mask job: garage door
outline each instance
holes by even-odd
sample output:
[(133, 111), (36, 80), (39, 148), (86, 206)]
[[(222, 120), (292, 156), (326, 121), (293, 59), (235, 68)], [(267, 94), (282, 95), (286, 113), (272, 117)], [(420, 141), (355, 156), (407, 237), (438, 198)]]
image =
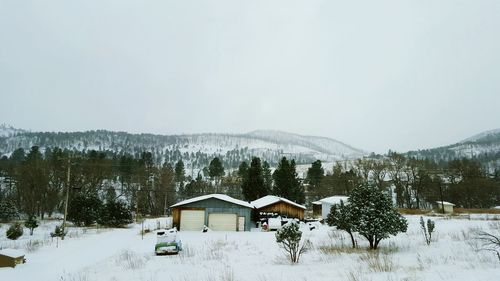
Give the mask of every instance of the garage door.
[(236, 231), (237, 223), (237, 218), (236, 214), (219, 214), (215, 213), (213, 214), (209, 214), (209, 227), (211, 230), (220, 231)]
[(180, 230), (185, 231), (200, 231), (202, 230), (204, 225), (205, 211), (203, 210), (181, 210), (180, 229)]

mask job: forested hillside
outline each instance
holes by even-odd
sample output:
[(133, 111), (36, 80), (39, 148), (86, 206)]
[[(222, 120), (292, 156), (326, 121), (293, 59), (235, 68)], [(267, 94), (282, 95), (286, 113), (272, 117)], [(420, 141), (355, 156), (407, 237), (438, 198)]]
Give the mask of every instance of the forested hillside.
[(440, 164), (441, 166), (446, 165), (447, 162), (457, 159), (466, 158), (471, 159), (480, 163), (491, 173), (500, 167), (500, 129), (484, 132), (466, 139), (455, 144), (437, 148), (423, 150), (411, 151), (406, 154), (410, 157), (413, 157), (421, 159), (428, 159)]
[(352, 159), (361, 157), (367, 153), (330, 138), (306, 136), (274, 131), (256, 131), (245, 134), (202, 134), (180, 135), (131, 134), (124, 132), (115, 132), (103, 130), (80, 132), (28, 132), (3, 125), (0, 130), (5, 133), (0, 134), (0, 154), (9, 156), (15, 149), (22, 148), (27, 151), (34, 146), (38, 146), (42, 152), (47, 148), (59, 148), (68, 150), (85, 152), (92, 150), (107, 152), (119, 155), (129, 154), (138, 157), (145, 151), (151, 152), (155, 163), (159, 164), (165, 162), (173, 163), (183, 159), (187, 168), (196, 170), (207, 166), (210, 160), (215, 157), (219, 157), (223, 159), (226, 168), (235, 168), (243, 161), (249, 161), (252, 156), (258, 156), (272, 165), (276, 166), (280, 158), (285, 155), (296, 160), (300, 164), (310, 163), (318, 159), (330, 162), (337, 160)]

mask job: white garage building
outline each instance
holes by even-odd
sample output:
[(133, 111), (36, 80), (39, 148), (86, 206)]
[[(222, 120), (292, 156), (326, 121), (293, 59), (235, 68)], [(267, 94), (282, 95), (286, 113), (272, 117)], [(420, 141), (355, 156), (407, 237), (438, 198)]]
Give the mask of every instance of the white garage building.
[(178, 203), (172, 206), (173, 214), (173, 225), (182, 231), (201, 231), (204, 226), (208, 226), (211, 230), (218, 231), (249, 231), (251, 226), (251, 213), (253, 209), (252, 205), (246, 202), (221, 194), (210, 194), (189, 199)]

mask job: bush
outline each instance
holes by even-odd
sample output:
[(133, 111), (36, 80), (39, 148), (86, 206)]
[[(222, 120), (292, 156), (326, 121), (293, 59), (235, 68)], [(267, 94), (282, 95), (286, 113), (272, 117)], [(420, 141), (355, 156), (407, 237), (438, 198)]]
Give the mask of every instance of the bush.
[(30, 231), (30, 235), (34, 235), (33, 234), (34, 229), (38, 227), (38, 221), (36, 220), (36, 216), (32, 215), (27, 219), (29, 220), (25, 221), (25, 225)]
[(23, 235), (23, 228), (21, 224), (19, 223), (13, 223), (6, 232), (6, 236), (7, 238), (12, 240), (16, 240)]
[(71, 201), (69, 205), (68, 214), (68, 219), (78, 226), (89, 226), (93, 224), (98, 220), (99, 216), (102, 206), (102, 202), (97, 196), (93, 195), (86, 195), (80, 193), (75, 196)]
[(65, 230), (63, 226), (64, 225), (56, 225), (55, 228), (54, 232), (50, 233), (51, 237), (56, 237), (63, 238), (65, 237), (67, 232)]
[(277, 231), (276, 236), (276, 241), (281, 244), (281, 245), (288, 254), (292, 263), (299, 263), (300, 255), (306, 251), (307, 247), (308, 241), (301, 243), (302, 233), (299, 229), (299, 225), (295, 221), (291, 221), (283, 226), (282, 228)]
[(476, 233), (476, 239), (480, 240), (482, 242), (482, 246), (478, 249), (480, 250), (493, 252), (495, 254), (499, 261), (500, 261), (500, 236), (495, 235), (484, 231), (480, 231)]
[(435, 222), (429, 219), (427, 221), (427, 226), (425, 223), (423, 217), (420, 217), (420, 225), (427, 245), (430, 245), (432, 237), (432, 234), (435, 228)]
[(104, 206), (101, 211), (101, 213), (98, 222), (102, 225), (112, 227), (122, 227), (128, 224), (133, 222), (132, 218), (132, 214), (130, 210), (127, 205), (123, 202), (119, 201), (108, 201)]
[(0, 201), (0, 222), (8, 222), (19, 218), (19, 214), (14, 204), (8, 201)]

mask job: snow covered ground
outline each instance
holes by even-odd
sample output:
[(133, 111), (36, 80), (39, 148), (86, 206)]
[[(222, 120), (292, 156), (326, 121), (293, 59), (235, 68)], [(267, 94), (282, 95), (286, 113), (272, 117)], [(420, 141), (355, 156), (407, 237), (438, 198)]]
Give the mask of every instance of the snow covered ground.
[[(380, 249), (376, 252), (366, 251), (367, 243), (361, 238), (357, 238), (362, 249), (350, 250), (350, 241), (344, 233), (326, 226), (310, 231), (303, 227), (304, 236), (312, 242), (312, 249), (302, 256), (299, 264), (291, 265), (275, 241), (274, 232), (180, 232), (184, 249), (178, 256), (154, 256), (153, 251), (156, 238), (154, 233), (145, 234), (143, 241), (140, 234), (141, 224), (125, 229), (104, 230), (73, 228), (73, 235), (58, 243), (48, 242), (26, 254), (27, 263), (13, 268), (0, 268), (0, 280), (94, 281), (135, 280), (143, 281), (166, 280), (199, 280), (203, 281), (222, 280), (271, 280), (275, 281), (312, 280), (453, 280), (500, 280), (500, 262), (492, 252), (477, 251), (478, 243), (473, 234), (478, 228), (500, 235), (500, 218), (489, 215), (487, 221), (485, 216), (474, 216), (472, 220), (458, 219), (433, 218), (436, 222), (435, 238), (430, 247), (426, 245), (419, 228), (419, 216), (407, 216), (409, 223), (408, 232), (381, 242)], [(25, 249), (30, 238), (27, 234), (20, 240), (13, 242), (8, 241), (3, 237), (6, 226), (2, 226), (1, 247)], [(44, 240), (55, 224), (47, 223), (35, 231), (35, 236), (30, 240)], [(156, 220), (146, 221), (146, 228), (156, 228)]]

